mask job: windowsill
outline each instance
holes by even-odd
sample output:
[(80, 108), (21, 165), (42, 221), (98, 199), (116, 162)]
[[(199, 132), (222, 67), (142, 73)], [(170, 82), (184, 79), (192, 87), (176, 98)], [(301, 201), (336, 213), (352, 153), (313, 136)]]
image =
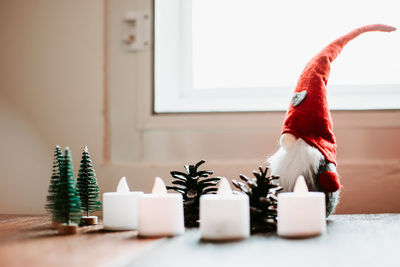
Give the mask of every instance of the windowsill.
[[(271, 111), (267, 112), (218, 112), (196, 113), (172, 113), (150, 114), (143, 114), (144, 116), (140, 122), (139, 129), (145, 130), (152, 129), (201, 129), (205, 130), (234, 128), (239, 130), (250, 129), (271, 129), (271, 127), (277, 130), (277, 136), (279, 135), (281, 126), (285, 117), (285, 111)], [(335, 128), (346, 128), (350, 129), (359, 128), (396, 128), (400, 127), (400, 110), (335, 110), (331, 112), (334, 125)]]
[[(181, 94), (171, 93), (173, 88), (155, 88), (154, 110), (156, 114), (169, 113), (189, 113), (198, 112), (202, 113), (213, 112), (254, 112), (277, 111), (285, 111), (290, 103), (290, 99), (293, 93), (294, 84), (292, 87), (256, 88), (245, 88), (207, 89), (190, 89), (184, 90)], [(388, 110), (398, 110), (400, 99), (399, 91), (400, 85), (396, 84), (385, 84), (381, 85), (329, 85), (327, 89), (329, 106), (331, 110), (339, 111)]]

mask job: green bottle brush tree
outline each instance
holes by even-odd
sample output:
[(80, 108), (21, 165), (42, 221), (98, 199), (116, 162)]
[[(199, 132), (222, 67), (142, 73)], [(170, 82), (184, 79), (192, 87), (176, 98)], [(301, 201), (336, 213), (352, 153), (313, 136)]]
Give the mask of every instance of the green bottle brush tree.
[(74, 177), (74, 173), (72, 160), (70, 150), (66, 146), (60, 170), (60, 177), (54, 203), (54, 213), (55, 217), (60, 224), (59, 227), (59, 234), (70, 234), (78, 232), (78, 223), (80, 222), (81, 214), (81, 209), (80, 198), (75, 184)]
[(93, 212), (101, 210), (101, 203), (99, 200), (99, 189), (96, 176), (87, 146), (85, 146), (83, 151), (78, 174), (77, 181), (77, 187), (79, 192), (81, 204), (81, 208), (85, 215), (81, 219), (83, 225), (93, 225), (98, 223), (97, 216), (89, 216), (91, 212)]
[(60, 220), (60, 218), (57, 218), (56, 210), (56, 206), (55, 202), (58, 188), (59, 184), (60, 178), (61, 165), (63, 161), (63, 155), (60, 146), (57, 145), (54, 150), (54, 158), (53, 162), (52, 173), (48, 190), (47, 201), (45, 207), (46, 211), (51, 214), (52, 223), (54, 227), (57, 227)]

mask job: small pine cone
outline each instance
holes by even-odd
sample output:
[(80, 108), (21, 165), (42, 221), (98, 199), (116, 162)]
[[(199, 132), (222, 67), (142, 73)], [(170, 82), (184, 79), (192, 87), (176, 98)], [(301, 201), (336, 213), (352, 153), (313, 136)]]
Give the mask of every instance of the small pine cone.
[(198, 167), (206, 162), (203, 159), (194, 165), (184, 165), (186, 173), (178, 171), (170, 171), (171, 175), (176, 179), (172, 182), (173, 186), (167, 186), (167, 190), (173, 190), (177, 192), (182, 194), (184, 203), (184, 212), (185, 226), (190, 228), (199, 226), (199, 207), (200, 199), (201, 195), (206, 194), (214, 194), (217, 190), (216, 184), (220, 181), (220, 177), (215, 177), (209, 178), (209, 176), (213, 174), (213, 170), (206, 170), (198, 171)]
[(240, 177), (244, 182), (233, 180), (233, 185), (243, 193), (248, 194), (250, 201), (250, 210), (251, 232), (254, 233), (276, 231), (277, 215), (277, 193), (283, 189), (279, 184), (274, 183), (274, 181), (280, 178), (277, 176), (273, 176), (267, 177), (268, 166), (264, 170), (261, 165), (258, 171), (253, 171), (254, 178), (249, 178), (241, 174)]

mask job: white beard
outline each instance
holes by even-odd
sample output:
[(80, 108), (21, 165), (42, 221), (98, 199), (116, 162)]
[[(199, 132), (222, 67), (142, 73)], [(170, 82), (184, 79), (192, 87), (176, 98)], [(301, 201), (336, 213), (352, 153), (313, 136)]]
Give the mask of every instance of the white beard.
[(317, 191), (318, 189), (316, 178), (319, 168), (324, 159), (324, 157), (319, 150), (309, 145), (303, 140), (299, 138), (289, 150), (287, 150), (282, 147), (266, 161), (270, 163), (271, 175), (275, 175), (281, 177), (277, 180), (283, 188), (283, 192), (292, 192), (298, 175), (303, 175), (305, 179), (310, 191)]

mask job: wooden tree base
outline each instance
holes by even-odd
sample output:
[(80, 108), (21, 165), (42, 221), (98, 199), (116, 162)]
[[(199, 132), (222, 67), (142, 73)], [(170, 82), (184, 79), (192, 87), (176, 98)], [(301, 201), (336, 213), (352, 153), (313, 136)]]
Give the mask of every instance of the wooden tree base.
[(60, 224), (58, 227), (58, 233), (62, 235), (77, 234), (79, 229), (78, 225), (74, 224)]
[(53, 221), (52, 220), (51, 226), (56, 229), (59, 227), (60, 223), (61, 222)]
[(81, 224), (84, 225), (97, 225), (98, 223), (98, 217), (96, 216), (82, 216), (81, 219)]

